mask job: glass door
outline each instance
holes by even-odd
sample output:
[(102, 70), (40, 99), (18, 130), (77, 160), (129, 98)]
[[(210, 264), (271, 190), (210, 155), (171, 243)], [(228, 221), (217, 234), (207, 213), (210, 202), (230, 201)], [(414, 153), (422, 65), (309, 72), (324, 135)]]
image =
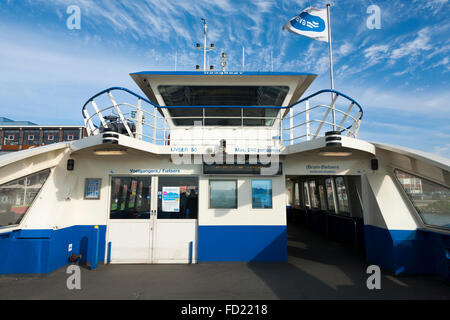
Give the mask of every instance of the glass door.
[(151, 263), (152, 255), (152, 242), (154, 230), (155, 210), (152, 206), (154, 206), (154, 199), (153, 177), (111, 177), (111, 188), (110, 209), (108, 227), (108, 240), (111, 244), (110, 259), (112, 263)]
[(157, 213), (155, 221), (155, 229), (153, 245), (152, 258), (153, 263), (196, 263), (197, 234), (198, 200), (199, 194), (198, 177), (176, 176), (160, 176), (155, 179), (157, 179), (157, 187), (154, 185), (157, 190)]

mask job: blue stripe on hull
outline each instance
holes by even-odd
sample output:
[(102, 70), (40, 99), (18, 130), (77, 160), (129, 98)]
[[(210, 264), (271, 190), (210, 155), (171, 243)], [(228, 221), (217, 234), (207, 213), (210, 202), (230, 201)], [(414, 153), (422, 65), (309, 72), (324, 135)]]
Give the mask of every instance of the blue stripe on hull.
[[(84, 262), (92, 262), (95, 255), (96, 237), (94, 226), (71, 226), (71, 227), (55, 230), (21, 230), (0, 234), (0, 274), (33, 274), (48, 273), (57, 269), (69, 263), (69, 258), (72, 253), (78, 254), (82, 254)], [(98, 261), (103, 263), (104, 259), (105, 246), (106, 226), (99, 226), (100, 234), (100, 238), (98, 250)], [(68, 249), (70, 242), (73, 250), (69, 253)]]
[(450, 273), (450, 260), (446, 257), (446, 253), (450, 245), (450, 235), (442, 233), (419, 229), (417, 230), (389, 230), (373, 226), (365, 225), (366, 258), (368, 263), (376, 264), (385, 269), (397, 274), (439, 274), (449, 281)]
[(286, 226), (199, 226), (198, 231), (198, 261), (287, 261), (287, 249)]

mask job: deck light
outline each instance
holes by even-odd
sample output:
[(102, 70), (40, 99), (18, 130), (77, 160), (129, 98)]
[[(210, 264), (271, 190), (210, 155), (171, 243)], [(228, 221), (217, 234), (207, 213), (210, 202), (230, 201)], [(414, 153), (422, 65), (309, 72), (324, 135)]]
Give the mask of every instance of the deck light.
[(319, 152), (319, 155), (323, 156), (336, 157), (344, 157), (351, 156), (352, 154), (352, 152), (348, 151), (330, 151), (324, 150)]
[(113, 150), (115, 149), (109, 150), (110, 149), (106, 149), (104, 150), (94, 150), (94, 154), (97, 155), (103, 156), (120, 155), (124, 155), (128, 152), (127, 151), (126, 149), (119, 149)]

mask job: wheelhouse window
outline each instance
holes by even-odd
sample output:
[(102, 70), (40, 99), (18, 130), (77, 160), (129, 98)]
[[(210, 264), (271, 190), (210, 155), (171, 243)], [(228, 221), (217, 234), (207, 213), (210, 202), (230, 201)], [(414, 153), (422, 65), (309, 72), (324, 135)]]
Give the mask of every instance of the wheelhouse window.
[(262, 180), (256, 179), (252, 181), (252, 208), (262, 208), (266, 209), (268, 208), (272, 208), (272, 180)]
[(450, 188), (430, 181), (426, 179), (398, 170), (395, 170), (395, 174), (398, 180), (425, 224), (427, 225), (450, 229)]
[(338, 203), (339, 212), (342, 213), (349, 213), (350, 211), (348, 197), (347, 189), (345, 183), (344, 177), (338, 177), (336, 178), (335, 179), (336, 187), (336, 191)]
[[(272, 126), (279, 112), (278, 108), (256, 108), (259, 106), (281, 106), (289, 90), (288, 86), (171, 86), (163, 85), (158, 87), (159, 91), (167, 107), (184, 106), (224, 106), (219, 108), (167, 108), (168, 111), (175, 125), (194, 125), (194, 121), (202, 121), (204, 115), (204, 126)], [(227, 108), (226, 106), (241, 106), (245, 108)]]
[(327, 197), (327, 201), (328, 207), (330, 211), (335, 211), (334, 195), (334, 191), (332, 179), (331, 178), (327, 178), (325, 181), (326, 193)]
[(20, 223), (32, 204), (36, 196), (39, 192), (44, 184), (50, 173), (50, 169), (48, 169), (43, 171), (29, 175), (13, 181), (0, 185), (0, 228), (19, 224)]
[(209, 194), (210, 208), (225, 209), (237, 209), (237, 180), (209, 180)]

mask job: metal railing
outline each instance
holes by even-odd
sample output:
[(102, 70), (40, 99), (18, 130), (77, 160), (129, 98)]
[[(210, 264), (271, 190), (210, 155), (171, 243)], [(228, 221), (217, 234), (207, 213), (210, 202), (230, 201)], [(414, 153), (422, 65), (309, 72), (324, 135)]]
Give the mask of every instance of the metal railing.
[[(328, 131), (339, 131), (344, 135), (356, 138), (358, 133), (363, 115), (362, 107), (353, 99), (335, 90), (327, 89), (321, 90), (289, 106), (284, 107), (278, 106), (160, 106), (141, 96), (125, 88), (113, 87), (98, 93), (89, 99), (82, 107), (82, 113), (88, 136), (100, 134), (104, 130), (110, 128), (132, 137), (161, 145), (167, 145), (170, 141), (170, 129), (178, 127), (173, 124), (180, 120), (187, 119), (188, 126), (204, 128), (225, 127), (233, 128), (238, 127), (250, 129), (256, 132), (262, 130), (274, 130), (278, 132), (277, 140), (279, 145), (287, 145), (313, 139), (322, 136)], [(239, 116), (207, 116), (205, 110), (211, 108), (228, 108), (241, 110)], [(203, 109), (195, 116), (171, 116), (167, 110), (180, 108)], [(268, 113), (265, 111), (263, 116), (244, 116), (244, 109), (278, 109), (276, 116), (264, 116)], [(117, 103), (112, 91), (124, 92), (137, 98), (137, 104), (123, 103)], [(220, 126), (220, 122), (215, 125), (211, 125), (211, 119), (229, 121), (233, 118), (236, 125)], [(99, 108), (96, 101), (104, 98), (108, 98), (107, 107)], [(216, 139), (203, 135), (201, 141), (215, 141)], [(250, 139), (246, 137), (236, 137), (232, 140), (243, 141)], [(331, 98), (331, 103), (326, 105), (326, 101)], [(317, 104), (311, 105), (317, 99)], [(268, 140), (274, 142), (271, 136)], [(256, 120), (253, 125), (248, 124)], [(89, 113), (89, 107), (93, 108)]]

